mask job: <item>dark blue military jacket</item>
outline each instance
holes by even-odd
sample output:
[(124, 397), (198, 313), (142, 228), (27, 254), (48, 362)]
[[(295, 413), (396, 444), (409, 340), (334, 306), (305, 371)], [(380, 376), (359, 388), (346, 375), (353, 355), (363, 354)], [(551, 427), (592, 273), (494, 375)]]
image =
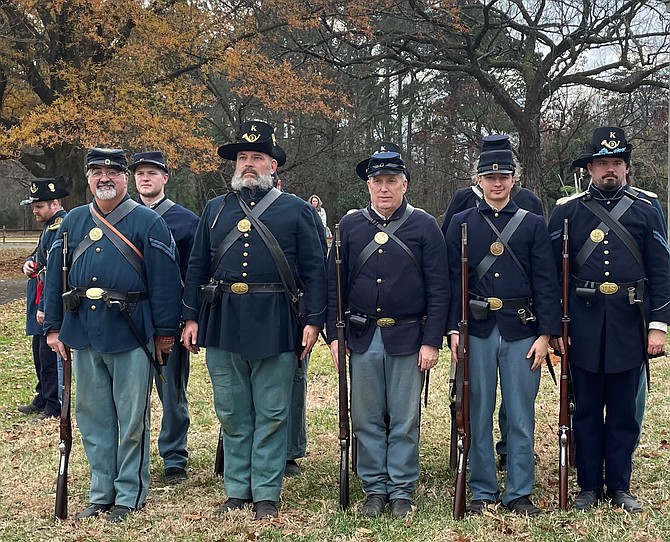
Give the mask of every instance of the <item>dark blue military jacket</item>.
[[(343, 290), (345, 294), (344, 305), (352, 312), (380, 318), (387, 317), (398, 319), (426, 316), (425, 325), (414, 323), (382, 328), (382, 336), (386, 352), (392, 355), (407, 355), (417, 352), (422, 344), (441, 348), (449, 301), (448, 270), (444, 240), (435, 219), (423, 211), (417, 209), (395, 233), (412, 252), (421, 269), (420, 274), (412, 258), (391, 238), (372, 254), (353, 281), (348, 284), (358, 256), (379, 231), (359, 210), (342, 218), (339, 225), (341, 244)], [(334, 251), (331, 247), (328, 265), (328, 305), (327, 336), (329, 342), (336, 339), (337, 296)], [(364, 332), (357, 332), (348, 324), (346, 329), (347, 345), (353, 352), (362, 353), (367, 351), (377, 325), (371, 321)], [(404, 214), (407, 204), (405, 199), (400, 207), (387, 221), (378, 215), (368, 206), (369, 214), (384, 225), (399, 219)]]
[[(95, 242), (71, 266), (69, 274), (69, 286), (85, 288), (95, 287), (123, 292), (146, 292), (146, 298), (139, 301), (131, 316), (145, 343), (153, 336), (172, 336), (178, 331), (180, 308), (180, 280), (174, 241), (166, 224), (156, 213), (140, 205), (115, 224), (116, 228), (137, 247), (143, 256), (144, 276), (140, 276), (106, 236)], [(50, 252), (45, 286), (46, 302), (45, 331), (60, 329), (59, 340), (75, 349), (92, 348), (99, 353), (110, 354), (131, 350), (140, 346), (117, 307), (108, 308), (102, 300), (81, 299), (81, 305), (76, 312), (67, 312), (63, 321), (61, 295), (63, 291), (61, 279), (63, 231), (68, 231), (68, 252), (70, 257), (80, 242), (96, 225), (91, 216), (88, 205), (73, 208), (64, 220)]]
[[(63, 219), (67, 214), (65, 210), (60, 210), (51, 217), (45, 224), (34, 254), (30, 257), (36, 264), (36, 273), (39, 273), (43, 280), (46, 269), (48, 252), (57, 237), (58, 230)], [(26, 335), (35, 335), (43, 333), (42, 326), (36, 321), (36, 314), (38, 309), (44, 311), (44, 298), (42, 294), (38, 305), (36, 298), (39, 279), (36, 277), (28, 279), (26, 297), (27, 306), (26, 315)]]
[[(213, 259), (219, 245), (227, 235), (245, 216), (234, 194), (230, 193), (210, 200), (205, 207), (198, 227), (185, 282), (182, 316), (184, 320), (197, 320), (199, 325), (198, 345), (207, 347), (211, 346), (237, 353), (244, 359), (260, 359), (295, 350), (298, 325), (284, 293), (248, 293), (244, 294), (224, 293), (214, 304), (198, 303), (198, 286), (208, 283), (211, 278), (228, 282), (261, 283), (281, 283), (280, 276), (270, 253), (255, 228), (243, 234), (225, 254), (216, 270), (211, 269)], [(322, 327), (325, 319), (326, 292), (325, 259), (313, 217), (313, 212), (305, 201), (289, 194), (281, 194), (263, 214), (260, 218), (276, 238), (294, 273), (304, 285), (307, 317), (306, 324)], [(243, 188), (240, 194), (252, 208), (267, 192), (258, 190), (252, 198), (248, 189)], [(225, 197), (224, 210), (219, 213)]]
[[(575, 259), (582, 246), (601, 222), (583, 203), (584, 198), (591, 198), (609, 211), (624, 197), (624, 189), (608, 194), (590, 185), (588, 192), (566, 200), (552, 212), (549, 224), (555, 262), (560, 272), (563, 220), (569, 219), (569, 235), (571, 275), (586, 281), (624, 283), (635, 281), (646, 277), (644, 296), (644, 312), (648, 321), (670, 322), (670, 261), (664, 226), (657, 211), (648, 202), (637, 199), (619, 220), (635, 239), (643, 257), (645, 270), (641, 268), (624, 244), (613, 232), (608, 232), (580, 270), (575, 269)], [(642, 316), (638, 306), (629, 303), (627, 287), (612, 295), (597, 293), (592, 306), (576, 295), (573, 280), (569, 301), (571, 346), (569, 350), (570, 363), (590, 372), (616, 373), (639, 367), (644, 360), (646, 339), (642, 332)]]
[(461, 244), (461, 223), (468, 223), (468, 244), (469, 292), (478, 296), (505, 299), (532, 298), (532, 311), (538, 320), (523, 324), (517, 314), (517, 310), (505, 309), (490, 311), (486, 320), (475, 320), (469, 311), (469, 332), (474, 336), (482, 338), (488, 337), (496, 324), (504, 340), (512, 341), (543, 334), (558, 335), (561, 329), (560, 293), (556, 286), (557, 279), (546, 225), (541, 216), (528, 212), (509, 241), (509, 245), (520, 262), (530, 282), (529, 285), (507, 248), (496, 260), (484, 276), (477, 282), (476, 269), (480, 262), (489, 254), (491, 245), (499, 239), (481, 215), (486, 214), (501, 233), (518, 208), (517, 204), (512, 200), (499, 212), (495, 211), (483, 200), (477, 207), (455, 214), (448, 228), (446, 238), (452, 285), (452, 300), (448, 324), (449, 331), (457, 329), (461, 311), (461, 271), (460, 266)]
[[(188, 262), (199, 220), (198, 216), (188, 209), (178, 204), (174, 204), (166, 212), (161, 215), (171, 232), (176, 243), (178, 258), (182, 280), (185, 279)], [(154, 209), (168, 198), (166, 196), (154, 204), (151, 208)], [(143, 205), (141, 199), (137, 201)]]
[[(453, 216), (462, 211), (476, 206), (482, 201), (483, 197), (481, 190), (478, 186), (468, 186), (470, 187), (461, 188), (456, 191), (446, 211), (441, 228), (443, 234), (446, 234), (449, 224)], [(521, 208), (541, 216), (545, 216), (541, 200), (530, 190), (519, 186), (515, 184), (512, 189), (511, 193), (511, 197), (516, 204)]]

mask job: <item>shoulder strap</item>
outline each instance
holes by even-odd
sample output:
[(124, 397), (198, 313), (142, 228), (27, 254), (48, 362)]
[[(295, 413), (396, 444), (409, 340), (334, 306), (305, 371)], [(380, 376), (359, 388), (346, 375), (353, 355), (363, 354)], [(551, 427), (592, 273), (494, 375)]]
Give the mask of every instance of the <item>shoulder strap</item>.
[[(525, 280), (529, 285), (531, 284), (526, 272), (518, 258), (509, 245), (509, 241), (525, 217), (529, 212), (519, 207), (501, 233), (490, 219), (483, 212), (481, 215), (500, 240), (521, 272)], [(490, 252), (480, 263), (476, 269), (477, 281), (482, 278), (494, 263), (497, 257)]]
[(135, 245), (101, 215), (95, 209), (92, 202), (89, 207), (94, 222), (102, 229), (104, 234), (106, 235), (127, 261), (134, 269), (146, 284), (143, 262), (143, 255)]
[[(107, 218), (107, 222), (112, 225), (117, 223), (140, 204), (129, 198), (128, 198), (109, 214)], [(76, 261), (95, 241), (90, 238), (88, 233), (80, 242), (72, 253), (72, 258), (69, 266), (72, 267)], [(92, 202), (89, 206), (89, 212), (92, 208)]]
[[(230, 231), (219, 245), (212, 261), (211, 274), (214, 275), (224, 255), (243, 233), (235, 228)], [(281, 195), (281, 191), (273, 187), (250, 212), (255, 217), (260, 217), (263, 212)], [(226, 196), (223, 201), (215, 219), (212, 225), (213, 228), (224, 206), (228, 196)], [(238, 194), (239, 202), (243, 201)], [(240, 202), (240, 207), (244, 210)]]
[[(422, 270), (414, 255), (406, 244), (394, 234), (407, 220), (415, 210), (411, 205), (407, 204), (406, 208), (402, 216), (398, 220), (392, 221), (386, 228), (371, 216), (367, 208), (361, 209), (361, 212), (369, 222), (376, 226), (381, 231), (385, 233), (406, 252), (413, 262), (420, 276), (422, 275)], [(372, 255), (375, 252), (381, 247), (383, 243), (378, 243), (374, 237), (360, 253), (356, 261), (349, 280), (349, 291), (350, 291), (357, 276), (363, 266)]]
[[(605, 234), (612, 230), (631, 253), (645, 275), (646, 275), (643, 257), (637, 243), (628, 230), (619, 222), (619, 218), (633, 205), (634, 201), (633, 199), (622, 197), (610, 213), (599, 204), (592, 200), (581, 199), (580, 202), (597, 217), (602, 221), (598, 226)], [(574, 275), (576, 275), (595, 249), (599, 243), (594, 241), (589, 237), (580, 250), (575, 260), (577, 268)]]
[(299, 313), (298, 303), (301, 295), (298, 289), (294, 275), (282, 250), (278, 242), (270, 230), (259, 220), (255, 216), (244, 200), (237, 193), (237, 196), (240, 206), (247, 217), (258, 231), (259, 235), (270, 252), (279, 273), (286, 296), (289, 301), (289, 305), (295, 314)]
[(163, 216), (169, 209), (175, 205), (175, 202), (174, 202), (168, 198), (165, 198), (160, 204), (156, 206), (156, 207), (152, 209), (161, 216)]

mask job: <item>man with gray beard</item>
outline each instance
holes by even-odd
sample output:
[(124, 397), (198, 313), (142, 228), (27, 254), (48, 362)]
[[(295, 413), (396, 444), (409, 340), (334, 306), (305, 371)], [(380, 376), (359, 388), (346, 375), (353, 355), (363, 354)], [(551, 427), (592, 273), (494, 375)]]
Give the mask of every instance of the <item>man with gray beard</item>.
[[(45, 287), (45, 311), (44, 328), (48, 344), (65, 362), (69, 360), (65, 345), (70, 347), (76, 361), (73, 368), (76, 383), (75, 414), (90, 467), (91, 479), (88, 507), (75, 516), (77, 520), (96, 517), (109, 511), (108, 521), (117, 522), (144, 506), (150, 481), (150, 394), (153, 376), (151, 358), (171, 350), (179, 326), (180, 280), (175, 243), (165, 222), (154, 212), (129, 198), (127, 191), (127, 160), (122, 150), (93, 148), (88, 151), (86, 158), (86, 177), (95, 201), (74, 209), (64, 218), (49, 255)], [(66, 239), (69, 272), (67, 288), (62, 283), (61, 275), (64, 239)], [(63, 302), (67, 310), (63, 315)]]
[(222, 158), (237, 162), (232, 184), (233, 192), (210, 200), (203, 211), (192, 250), (185, 282), (183, 305), (184, 330), (181, 339), (188, 350), (196, 354), (200, 346), (206, 347), (206, 360), (212, 383), (216, 414), (221, 423), (225, 458), (223, 474), (227, 500), (216, 512), (221, 514), (253, 504), (256, 519), (277, 517), (287, 446), (287, 425), (293, 378), (299, 358), (303, 361), (310, 353), (325, 319), (326, 296), (325, 259), (309, 203), (273, 188), (273, 172), (286, 161), (286, 154), (276, 143), (273, 128), (264, 122), (250, 121), (242, 124), (238, 141), (220, 147), (217, 152)]

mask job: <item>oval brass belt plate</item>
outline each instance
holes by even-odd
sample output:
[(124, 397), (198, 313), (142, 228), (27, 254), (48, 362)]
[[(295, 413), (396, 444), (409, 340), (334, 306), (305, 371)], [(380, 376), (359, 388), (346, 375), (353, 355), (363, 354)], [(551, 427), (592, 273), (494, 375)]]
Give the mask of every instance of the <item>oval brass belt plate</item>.
[(599, 291), (604, 294), (606, 295), (610, 295), (614, 294), (619, 290), (619, 286), (615, 283), (609, 282), (604, 282), (606, 283), (602, 283), (599, 287)]
[(392, 318), (381, 318), (377, 319), (377, 326), (382, 327), (393, 327), (395, 324), (395, 320)]
[(101, 288), (97, 287), (94, 287), (87, 289), (85, 294), (88, 299), (95, 300), (101, 299), (104, 292), (105, 291)]
[(231, 284), (231, 292), (240, 295), (245, 294), (249, 291), (249, 287), (246, 283), (240, 282), (235, 283)]
[(493, 311), (500, 310), (503, 306), (503, 302), (500, 298), (494, 297), (490, 297), (488, 298), (489, 306), (490, 310), (495, 310)]

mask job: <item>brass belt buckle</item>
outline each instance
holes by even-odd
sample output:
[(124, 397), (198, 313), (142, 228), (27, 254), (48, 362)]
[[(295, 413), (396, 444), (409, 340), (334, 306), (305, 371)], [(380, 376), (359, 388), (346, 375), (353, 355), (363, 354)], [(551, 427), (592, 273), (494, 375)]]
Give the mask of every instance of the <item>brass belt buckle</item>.
[(503, 306), (503, 302), (500, 298), (494, 297), (490, 297), (488, 298), (489, 306), (490, 310), (496, 311), (501, 309)]
[(101, 299), (103, 294), (104, 294), (104, 290), (102, 288), (96, 287), (91, 287), (93, 288), (88, 288), (85, 293), (85, 295), (88, 299), (93, 300), (97, 300)]
[(396, 324), (395, 319), (391, 318), (381, 318), (377, 319), (377, 326), (380, 327), (392, 327)]
[(602, 294), (609, 295), (615, 294), (619, 289), (619, 287), (616, 283), (608, 282), (604, 282), (606, 283), (602, 283), (599, 287), (599, 290)]
[(246, 294), (249, 290), (249, 286), (245, 283), (241, 282), (237, 282), (232, 284), (231, 285), (231, 292), (239, 295)]

